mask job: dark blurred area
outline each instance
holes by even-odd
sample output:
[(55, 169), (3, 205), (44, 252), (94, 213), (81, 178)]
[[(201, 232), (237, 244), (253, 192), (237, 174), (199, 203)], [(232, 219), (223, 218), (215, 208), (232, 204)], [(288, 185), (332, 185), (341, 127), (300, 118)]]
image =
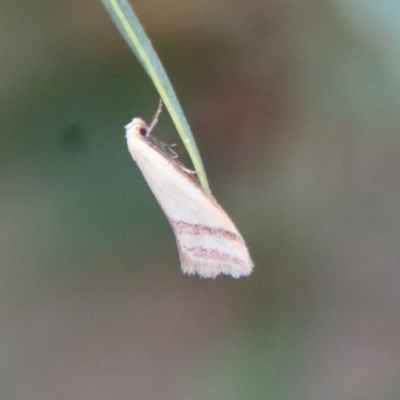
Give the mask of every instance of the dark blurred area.
[[(234, 220), (246, 240), (257, 267), (249, 278), (208, 280), (182, 275), (172, 231), (126, 148), (123, 128), (134, 116), (150, 120), (159, 100), (153, 85), (110, 20), (100, 1), (1, 1), (0, 10), (0, 398), (6, 400), (144, 399), (151, 400), (245, 399), (250, 400), (391, 400), (400, 398), (400, 96), (400, 4), (392, 0), (210, 1), (130, 1), (164, 64), (196, 137), (214, 194)], [(189, 160), (166, 111), (154, 134), (168, 142), (177, 142), (183, 160)]]

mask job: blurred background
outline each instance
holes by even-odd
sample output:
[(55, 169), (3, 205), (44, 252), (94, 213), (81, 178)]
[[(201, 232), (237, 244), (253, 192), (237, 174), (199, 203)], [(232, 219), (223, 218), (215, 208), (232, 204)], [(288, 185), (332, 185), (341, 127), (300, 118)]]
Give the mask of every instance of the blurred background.
[[(214, 194), (244, 235), (257, 267), (249, 278), (235, 280), (226, 276), (211, 280), (182, 275), (172, 230), (127, 150), (123, 127), (135, 116), (150, 120), (158, 104), (157, 92), (106, 13), (100, 1), (1, 0), (0, 7), (0, 396), (2, 400), (138, 399), (157, 400), (243, 399), (250, 400), (390, 400), (400, 398), (400, 24), (400, 2), (392, 0), (297, 0), (130, 1), (167, 70), (198, 143)], [(184, 160), (188, 159), (166, 111), (155, 133), (163, 141), (179, 143), (178, 150)]]

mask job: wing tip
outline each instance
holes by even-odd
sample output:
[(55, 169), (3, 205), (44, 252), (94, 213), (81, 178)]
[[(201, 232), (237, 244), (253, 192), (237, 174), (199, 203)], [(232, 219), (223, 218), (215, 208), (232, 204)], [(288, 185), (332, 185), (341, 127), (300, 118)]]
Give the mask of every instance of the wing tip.
[(203, 278), (214, 278), (221, 274), (230, 276), (236, 279), (248, 276), (252, 273), (254, 266), (250, 259), (245, 262), (238, 263), (220, 262), (213, 260), (194, 258), (185, 253), (185, 257), (181, 258), (181, 268), (184, 273), (188, 275), (193, 275), (197, 274)]

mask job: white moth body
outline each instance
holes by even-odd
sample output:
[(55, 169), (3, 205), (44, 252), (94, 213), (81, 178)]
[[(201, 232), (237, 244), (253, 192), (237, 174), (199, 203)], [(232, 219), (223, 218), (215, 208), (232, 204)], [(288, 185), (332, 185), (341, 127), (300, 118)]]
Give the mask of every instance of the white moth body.
[(197, 273), (203, 277), (214, 277), (220, 274), (230, 275), (236, 278), (250, 274), (254, 267), (243, 239), (231, 220), (225, 212), (211, 195), (207, 195), (196, 181), (186, 169), (168, 153), (168, 147), (155, 139), (150, 135), (151, 131), (142, 119), (136, 118), (125, 127), (128, 146), (131, 155), (138, 165), (152, 191), (168, 219), (174, 232), (178, 247), (183, 272), (189, 274)]

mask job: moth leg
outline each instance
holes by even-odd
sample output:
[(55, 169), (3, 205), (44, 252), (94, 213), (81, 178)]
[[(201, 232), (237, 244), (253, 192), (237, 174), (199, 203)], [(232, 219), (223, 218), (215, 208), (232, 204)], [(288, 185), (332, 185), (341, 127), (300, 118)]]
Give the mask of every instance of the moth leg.
[(178, 154), (170, 147), (172, 147), (175, 145), (167, 145), (169, 153), (170, 152), (172, 156), (172, 158), (176, 159), (174, 158), (179, 158)]
[(187, 173), (191, 175), (197, 175), (197, 172), (194, 170), (189, 169), (181, 165), (180, 164), (180, 168)]

